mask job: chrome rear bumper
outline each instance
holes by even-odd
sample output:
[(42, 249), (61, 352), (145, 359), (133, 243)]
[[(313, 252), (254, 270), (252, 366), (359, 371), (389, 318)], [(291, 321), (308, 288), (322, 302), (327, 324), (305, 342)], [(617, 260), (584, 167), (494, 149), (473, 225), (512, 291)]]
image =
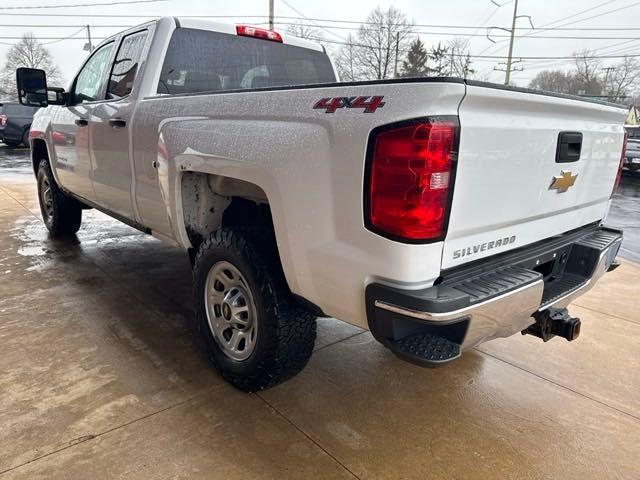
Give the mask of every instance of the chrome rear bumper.
[(400, 338), (420, 332), (443, 337), (467, 349), (490, 339), (509, 336), (525, 329), (534, 322), (533, 316), (536, 312), (550, 308), (564, 308), (577, 297), (587, 292), (612, 265), (622, 242), (622, 232), (602, 227), (592, 227), (564, 235), (488, 262), (481, 262), (443, 274), (442, 281), (436, 286), (417, 291), (395, 288), (379, 284), (368, 285), (366, 293), (368, 321), (371, 331), (378, 340), (390, 347)]

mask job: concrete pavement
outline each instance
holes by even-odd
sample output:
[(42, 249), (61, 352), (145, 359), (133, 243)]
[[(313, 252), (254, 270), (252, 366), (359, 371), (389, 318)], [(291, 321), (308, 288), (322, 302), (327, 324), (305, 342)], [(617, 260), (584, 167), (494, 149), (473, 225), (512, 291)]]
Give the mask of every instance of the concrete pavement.
[(244, 395), (225, 384), (200, 356), (190, 333), (190, 270), (186, 255), (95, 211), (87, 211), (76, 243), (70, 245), (49, 239), (40, 217), (33, 178), (22, 166), (0, 172), (0, 479), (201, 478), (260, 478), (571, 479), (640, 479), (640, 266), (629, 261), (607, 276), (571, 310), (584, 321), (581, 336), (575, 343), (555, 339), (546, 344), (532, 337), (517, 336), (486, 343), (446, 368), (428, 370), (400, 361), (361, 330), (331, 319), (320, 320), (317, 347), (308, 367), (293, 380), (260, 394)]

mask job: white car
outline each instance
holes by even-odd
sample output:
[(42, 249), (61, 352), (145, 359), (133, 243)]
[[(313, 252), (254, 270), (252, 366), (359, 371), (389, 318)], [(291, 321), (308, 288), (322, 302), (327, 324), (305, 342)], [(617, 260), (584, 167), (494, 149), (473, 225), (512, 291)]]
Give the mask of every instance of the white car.
[(626, 110), (615, 105), (453, 78), (420, 78), (340, 83), (322, 45), (262, 29), (171, 17), (141, 25), (105, 40), (84, 63), (68, 90), (47, 88), (44, 71), (19, 69), (18, 84), (21, 102), (42, 107), (32, 124), (30, 140), (43, 217), (52, 235), (78, 232), (83, 208), (93, 207), (189, 252), (193, 265), (194, 304), (198, 329), (210, 360), (235, 387), (251, 391), (271, 386), (301, 371), (313, 351), (317, 316), (332, 316), (370, 330), (378, 341), (403, 358), (429, 367), (454, 361), (462, 351), (487, 340), (525, 331), (547, 340), (557, 334), (572, 341), (579, 334), (580, 320), (570, 316), (565, 307), (612, 267), (623, 235), (602, 226), (620, 173)]

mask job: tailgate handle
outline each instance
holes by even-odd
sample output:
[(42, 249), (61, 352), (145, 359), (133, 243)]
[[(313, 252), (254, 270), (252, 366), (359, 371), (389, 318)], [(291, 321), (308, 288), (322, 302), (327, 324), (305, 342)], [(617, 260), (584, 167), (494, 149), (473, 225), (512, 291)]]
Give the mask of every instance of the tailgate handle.
[(580, 157), (583, 137), (582, 133), (578, 132), (560, 132), (558, 138), (556, 157), (556, 163), (566, 163), (578, 161)]

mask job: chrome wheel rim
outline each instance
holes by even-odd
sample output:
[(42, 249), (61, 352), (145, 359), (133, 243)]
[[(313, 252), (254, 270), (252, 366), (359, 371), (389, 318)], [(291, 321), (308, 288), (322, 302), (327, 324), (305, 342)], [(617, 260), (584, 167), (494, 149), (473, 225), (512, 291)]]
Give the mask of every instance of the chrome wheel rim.
[(207, 276), (205, 287), (205, 307), (210, 330), (216, 342), (227, 357), (237, 361), (246, 360), (254, 351), (257, 338), (257, 324), (255, 304), (247, 281), (240, 271), (230, 263), (225, 261), (219, 261), (212, 266)]
[(53, 200), (53, 194), (50, 182), (46, 177), (43, 177), (40, 184), (40, 200), (42, 208), (42, 212), (44, 217), (45, 222), (49, 223), (54, 213)]

